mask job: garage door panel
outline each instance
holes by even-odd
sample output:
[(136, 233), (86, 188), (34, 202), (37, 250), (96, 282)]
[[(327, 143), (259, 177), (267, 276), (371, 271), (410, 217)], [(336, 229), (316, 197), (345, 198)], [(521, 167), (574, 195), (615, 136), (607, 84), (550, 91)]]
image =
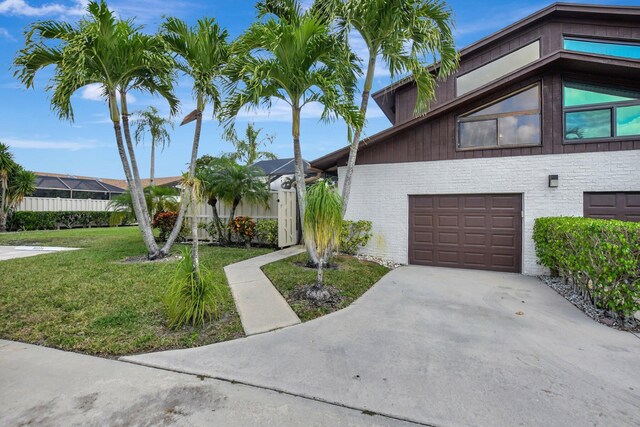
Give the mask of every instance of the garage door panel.
[(519, 272), (521, 268), (521, 233), (522, 227), (521, 210), (522, 206), (521, 195), (515, 194), (496, 195), (486, 194), (474, 195), (435, 195), (410, 197), (409, 262), (415, 264)]
[(635, 194), (631, 193), (623, 193), (623, 197), (625, 198), (625, 206), (629, 208), (640, 208), (640, 193)]
[(459, 262), (459, 252), (455, 251), (451, 251), (441, 250), (435, 254), (438, 262), (442, 264), (458, 264)]
[(437, 223), (439, 227), (458, 227), (459, 223), (459, 220), (458, 215), (443, 214), (445, 215), (439, 215), (437, 216), (438, 220)]
[(418, 243), (433, 243), (433, 232), (417, 232), (413, 235), (415, 235), (415, 242)]
[(466, 228), (474, 227), (483, 229), (487, 228), (487, 217), (483, 215), (482, 216), (478, 215), (465, 215), (464, 217), (463, 226)]
[(491, 245), (495, 247), (504, 247), (512, 249), (515, 248), (516, 242), (515, 235), (511, 234), (493, 234), (491, 237)]
[(463, 244), (466, 246), (474, 245), (485, 246), (489, 243), (489, 235), (482, 233), (464, 233), (464, 240)]
[(436, 205), (438, 209), (447, 210), (447, 209), (452, 210), (450, 209), (456, 210), (459, 208), (459, 204), (460, 200), (457, 196), (438, 196)]
[(605, 193), (599, 192), (585, 192), (583, 199), (584, 202), (583, 213), (585, 217), (600, 219), (614, 219), (626, 221), (640, 222), (640, 192), (609, 192)]
[(420, 214), (422, 215), (416, 215), (413, 220), (413, 224), (416, 226), (426, 226), (431, 227), (433, 224), (433, 217), (434, 216), (430, 215)]
[(482, 210), (486, 210), (487, 206), (487, 201), (486, 197), (482, 196), (468, 196), (463, 199), (464, 209), (467, 210), (475, 209)]

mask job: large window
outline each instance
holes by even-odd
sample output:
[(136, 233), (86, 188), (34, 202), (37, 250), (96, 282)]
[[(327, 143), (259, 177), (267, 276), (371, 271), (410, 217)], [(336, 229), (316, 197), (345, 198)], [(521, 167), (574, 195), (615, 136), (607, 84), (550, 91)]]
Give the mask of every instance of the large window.
[(564, 122), (564, 134), (565, 140), (587, 140), (640, 135), (640, 92), (623, 89), (578, 82), (565, 82), (563, 88)]
[(464, 115), (458, 117), (458, 149), (494, 148), (499, 147), (541, 145), (541, 115), (540, 84), (536, 84)]
[(564, 48), (573, 51), (597, 54), (618, 57), (636, 59), (640, 59), (640, 45), (626, 42), (619, 42), (603, 40), (570, 38), (568, 37), (564, 39)]
[(540, 58), (540, 42), (536, 41), (523, 47), (456, 78), (456, 92), (457, 96), (467, 93), (488, 83), (506, 75)]

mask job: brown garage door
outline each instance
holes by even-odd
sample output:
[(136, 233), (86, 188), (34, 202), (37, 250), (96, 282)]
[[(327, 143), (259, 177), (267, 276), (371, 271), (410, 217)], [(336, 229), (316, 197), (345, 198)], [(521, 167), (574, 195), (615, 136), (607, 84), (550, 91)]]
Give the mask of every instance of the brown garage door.
[(616, 219), (626, 221), (631, 221), (640, 222), (640, 192), (584, 192), (584, 216), (589, 218), (610, 219)]
[(409, 262), (413, 264), (515, 272), (521, 272), (522, 199), (520, 194), (482, 194), (478, 195), (427, 195), (409, 196)]

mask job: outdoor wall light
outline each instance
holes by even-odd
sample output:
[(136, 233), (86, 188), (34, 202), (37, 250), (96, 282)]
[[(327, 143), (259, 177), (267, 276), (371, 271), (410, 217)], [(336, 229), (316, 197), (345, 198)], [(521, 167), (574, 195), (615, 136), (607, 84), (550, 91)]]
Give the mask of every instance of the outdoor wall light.
[(559, 176), (557, 175), (549, 175), (548, 178), (548, 186), (551, 188), (557, 188), (559, 185)]

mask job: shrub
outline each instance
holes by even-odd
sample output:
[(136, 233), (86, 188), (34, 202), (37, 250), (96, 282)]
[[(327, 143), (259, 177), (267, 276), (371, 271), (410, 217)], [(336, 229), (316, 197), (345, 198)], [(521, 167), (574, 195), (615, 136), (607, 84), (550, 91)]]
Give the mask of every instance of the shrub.
[(109, 225), (110, 212), (76, 211), (48, 212), (25, 211), (13, 212), (8, 221), (8, 228), (13, 231), (50, 230), (64, 228), (72, 228), (103, 227)]
[(222, 218), (220, 221), (220, 225), (222, 236), (219, 235), (215, 219), (207, 223), (203, 227), (212, 238), (214, 242), (215, 241), (222, 243), (226, 242), (226, 237), (228, 229), (228, 224)]
[(256, 224), (251, 217), (245, 216), (238, 216), (229, 222), (229, 226), (231, 230), (239, 239), (241, 241), (248, 245), (249, 245), (251, 241), (255, 235)]
[(164, 300), (168, 314), (170, 327), (178, 328), (187, 324), (204, 326), (207, 321), (218, 316), (219, 307), (224, 301), (224, 295), (219, 284), (214, 283), (212, 273), (206, 268), (200, 265), (200, 281), (196, 280), (193, 268), (191, 253), (189, 248), (182, 248), (182, 258), (178, 263), (176, 270), (171, 280), (169, 289), (165, 295)]
[(258, 220), (256, 227), (256, 236), (259, 242), (272, 246), (277, 246), (278, 242), (278, 221), (271, 219)]
[[(166, 241), (173, 228), (174, 227), (178, 217), (178, 213), (169, 211), (170, 212), (160, 212), (156, 213), (153, 219), (152, 223), (152, 227), (160, 230), (159, 239), (162, 241)], [(180, 233), (182, 234), (182, 230)]]
[(340, 236), (339, 250), (343, 253), (352, 255), (357, 253), (358, 249), (366, 245), (369, 241), (372, 235), (371, 234), (372, 225), (371, 221), (359, 220), (361, 221), (343, 221)]
[(606, 309), (616, 316), (629, 316), (640, 309), (640, 223), (570, 217), (536, 219), (534, 227), (534, 239), (539, 263), (549, 268), (552, 272), (568, 280), (586, 296), (590, 298), (598, 308)]

